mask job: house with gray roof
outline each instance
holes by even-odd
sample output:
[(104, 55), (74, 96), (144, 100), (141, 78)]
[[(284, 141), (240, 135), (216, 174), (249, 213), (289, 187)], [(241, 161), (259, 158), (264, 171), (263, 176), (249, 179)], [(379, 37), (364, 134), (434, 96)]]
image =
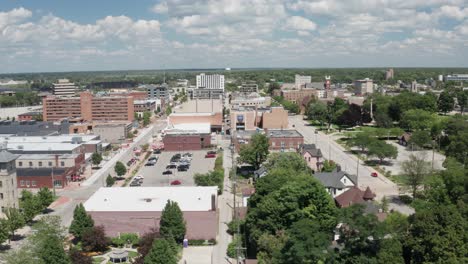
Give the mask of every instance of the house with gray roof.
[(319, 171), (322, 169), (323, 165), (323, 156), (320, 149), (317, 148), (315, 144), (301, 144), (298, 149), (298, 153), (302, 156), (308, 165), (314, 172)]
[(323, 184), (327, 191), (334, 198), (340, 195), (348, 190), (353, 187), (357, 186), (357, 179), (356, 175), (352, 175), (342, 171), (338, 168), (331, 172), (322, 172), (314, 174), (315, 179), (316, 178)]

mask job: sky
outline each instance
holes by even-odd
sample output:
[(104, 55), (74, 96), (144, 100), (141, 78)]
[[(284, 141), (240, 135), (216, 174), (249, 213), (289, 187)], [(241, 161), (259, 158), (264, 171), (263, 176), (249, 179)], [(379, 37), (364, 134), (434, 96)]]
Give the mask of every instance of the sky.
[(308, 68), (351, 67), (468, 67), (468, 0), (216, 0), (72, 0), (0, 0), (0, 73), (27, 72), (160, 69), (286, 67)]

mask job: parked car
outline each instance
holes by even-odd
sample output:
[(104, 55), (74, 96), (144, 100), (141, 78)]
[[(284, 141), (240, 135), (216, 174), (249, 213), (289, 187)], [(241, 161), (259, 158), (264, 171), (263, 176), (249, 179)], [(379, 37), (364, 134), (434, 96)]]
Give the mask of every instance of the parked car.
[(371, 177), (378, 177), (378, 174), (376, 172), (372, 172), (371, 175)]
[(178, 171), (187, 171), (189, 168), (189, 166), (185, 165), (179, 165), (177, 168)]
[(156, 161), (159, 159), (156, 157), (151, 157), (147, 160), (152, 161), (154, 161), (152, 160)]
[(215, 151), (208, 151), (207, 154), (215, 154), (216, 156), (217, 152)]
[(179, 157), (180, 158), (174, 157), (172, 157), (170, 161), (172, 162), (176, 162), (180, 161), (181, 158)]
[(143, 179), (145, 178), (141, 175), (138, 175), (133, 178), (135, 179)]
[(161, 150), (159, 149), (155, 149), (153, 152), (153, 154), (161, 154)]
[(187, 153), (189, 152), (185, 153), (182, 155), (185, 157), (191, 157), (194, 155), (191, 153)]
[(132, 181), (129, 186), (132, 187), (142, 186), (140, 185), (142, 184), (136, 181)]
[(166, 169), (176, 169), (177, 167), (178, 166), (174, 164), (170, 164), (166, 166)]
[(211, 154), (209, 153), (205, 155), (205, 158), (215, 158), (216, 156), (216, 154)]
[(149, 161), (144, 165), (147, 166), (154, 166), (156, 163), (157, 162)]
[(175, 180), (171, 182), (171, 185), (180, 185), (181, 183), (181, 181), (177, 180)]
[(172, 171), (171, 170), (167, 170), (162, 173), (164, 175), (172, 175)]

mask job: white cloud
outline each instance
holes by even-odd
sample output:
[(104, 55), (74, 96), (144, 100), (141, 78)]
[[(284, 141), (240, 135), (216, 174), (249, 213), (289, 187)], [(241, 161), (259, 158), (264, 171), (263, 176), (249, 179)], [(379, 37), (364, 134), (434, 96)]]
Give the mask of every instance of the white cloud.
[(462, 8), (455, 6), (443, 5), (445, 6), (440, 7), (440, 15), (443, 16), (450, 18), (452, 18), (458, 20), (462, 20), (467, 17), (468, 17), (468, 7)]
[(306, 18), (298, 16), (293, 16), (289, 18), (288, 18), (284, 28), (294, 30), (305, 32), (303, 31), (312, 31), (316, 29), (317, 27), (316, 23)]
[(32, 16), (32, 12), (29, 10), (25, 9), (22, 7), (19, 8), (15, 8), (10, 11), (6, 12), (0, 12), (0, 30), (4, 28), (9, 25), (18, 23), (19, 22), (23, 21), (28, 18)]
[(162, 3), (155, 4), (151, 9), (154, 13), (161, 14), (167, 13), (169, 11), (168, 6), (166, 2), (160, 2)]

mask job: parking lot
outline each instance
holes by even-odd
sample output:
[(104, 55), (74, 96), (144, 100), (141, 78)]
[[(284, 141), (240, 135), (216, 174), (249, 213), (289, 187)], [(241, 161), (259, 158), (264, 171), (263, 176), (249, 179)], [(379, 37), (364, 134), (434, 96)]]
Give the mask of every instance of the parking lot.
[[(141, 186), (149, 187), (162, 186), (169, 186), (171, 182), (177, 180), (181, 182), (180, 186), (195, 186), (194, 178), (194, 174), (199, 173), (206, 173), (214, 168), (215, 158), (205, 158), (206, 150), (201, 151), (194, 151), (172, 152), (166, 152), (164, 151), (160, 154), (154, 154), (151, 156), (157, 156), (159, 161), (153, 166), (143, 166), (137, 174), (145, 177)], [(187, 171), (179, 171), (176, 169), (169, 169), (173, 173), (169, 175), (163, 175), (163, 172), (166, 171), (166, 166), (170, 164), (170, 160), (173, 155), (178, 153), (183, 154), (187, 152), (192, 153), (192, 159), (190, 167)]]

